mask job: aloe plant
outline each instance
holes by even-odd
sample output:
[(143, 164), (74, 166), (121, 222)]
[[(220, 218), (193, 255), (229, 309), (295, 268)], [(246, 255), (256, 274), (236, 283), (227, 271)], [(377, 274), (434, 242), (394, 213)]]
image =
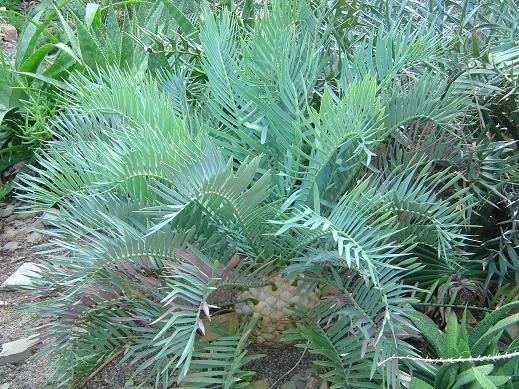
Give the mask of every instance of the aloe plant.
[[(486, 388), (512, 388), (517, 386), (519, 369), (519, 344), (516, 338), (506, 342), (505, 330), (519, 321), (518, 313), (503, 318), (510, 310), (519, 306), (519, 302), (515, 301), (497, 308), (494, 312), (489, 313), (475, 326), (471, 329), (467, 329), (466, 312), (459, 323), (455, 313), (450, 314), (444, 334), (426, 316), (416, 311), (411, 314), (412, 321), (423, 335), (433, 351), (432, 358), (439, 358), (443, 365), (424, 372), (420, 370), (421, 365), (417, 365), (416, 376), (411, 382), (410, 388), (432, 388), (436, 387), (449, 388), (479, 387)], [(499, 355), (502, 348), (501, 341), (504, 341), (505, 354)]]

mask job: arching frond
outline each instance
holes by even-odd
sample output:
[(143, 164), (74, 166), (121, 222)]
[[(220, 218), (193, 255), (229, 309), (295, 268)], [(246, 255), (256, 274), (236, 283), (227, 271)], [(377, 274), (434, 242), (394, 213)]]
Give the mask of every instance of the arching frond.
[[(338, 172), (352, 170), (365, 159), (369, 165), (370, 158), (374, 155), (372, 151), (384, 135), (381, 121), (384, 114), (384, 110), (376, 96), (376, 84), (374, 79), (368, 76), (361, 80), (354, 80), (339, 97), (329, 88), (325, 89), (319, 112), (310, 109), (310, 117), (306, 121), (303, 137), (306, 141), (299, 150), (295, 149), (294, 153), (301, 154), (301, 166), (294, 172), (288, 170), (285, 174), (292, 175), (301, 181), (298, 203), (309, 203), (317, 205), (321, 196), (326, 190), (335, 191), (340, 198), (342, 188), (333, 188), (332, 182)], [(310, 145), (310, 154), (303, 151)]]
[(254, 180), (258, 170), (259, 158), (255, 158), (250, 161), (244, 161), (235, 173), (230, 160), (223, 169), (209, 177), (203, 178), (204, 165), (197, 167), (195, 166), (182, 176), (173, 187), (157, 182), (156, 192), (162, 200), (164, 205), (149, 209), (152, 211), (156, 211), (163, 215), (163, 221), (155, 226), (152, 230), (158, 230), (163, 226), (172, 222), (181, 212), (192, 204), (202, 208), (210, 220), (230, 230), (236, 231), (233, 236), (250, 248), (256, 256), (261, 256), (262, 249), (257, 243), (261, 237), (253, 235), (251, 228), (259, 223), (257, 208), (268, 196), (270, 176), (268, 171), (255, 181)]
[(378, 190), (389, 195), (383, 197), (383, 201), (388, 203), (390, 207), (398, 218), (399, 232), (399, 240), (403, 241), (409, 236), (414, 243), (431, 246), (437, 250), (438, 257), (442, 257), (448, 261), (452, 257), (454, 252), (464, 250), (466, 244), (472, 240), (464, 231), (467, 208), (470, 204), (470, 196), (468, 188), (454, 193), (447, 194), (441, 197), (444, 193), (451, 190), (460, 179), (460, 175), (446, 170), (432, 174), (433, 163), (429, 162), (420, 167), (419, 164), (399, 168), (394, 166), (391, 171), (384, 169), (390, 173), (381, 180)]
[(396, 258), (404, 255), (399, 244), (392, 241), (391, 237), (396, 233), (396, 221), (387, 207), (382, 206), (380, 195), (376, 195), (373, 189), (369, 190), (367, 183), (363, 182), (350, 192), (345, 194), (328, 217), (322, 216), (309, 208), (303, 207), (295, 208), (293, 214), (289, 219), (282, 221), (274, 221), (272, 223), (282, 225), (276, 234), (279, 235), (291, 230), (306, 230), (310, 232), (305, 236), (309, 241), (299, 242), (298, 246), (307, 247), (320, 238), (324, 238), (326, 246), (336, 250), (343, 266), (364, 270), (374, 284), (379, 285), (379, 267), (391, 262), (391, 258)]
[[(146, 75), (133, 74), (114, 68), (97, 73), (90, 73), (86, 75), (74, 74), (68, 82), (69, 90), (63, 98), (68, 109), (75, 110), (85, 113), (102, 113), (106, 116), (114, 116), (125, 120), (129, 126), (138, 127), (144, 127), (149, 126), (154, 129), (170, 136), (181, 136), (186, 134), (185, 126), (177, 116), (169, 99), (162, 91), (157, 81)], [(183, 132), (179, 131), (184, 128)]]
[(398, 367), (387, 365), (384, 369), (380, 369), (379, 362), (390, 356), (400, 352), (415, 354), (413, 349), (397, 338), (402, 335), (410, 328), (410, 322), (406, 319), (403, 304), (412, 302), (407, 293), (414, 288), (401, 285), (402, 277), (408, 272), (412, 272), (415, 267), (410, 260), (403, 262), (403, 267), (384, 268), (380, 271), (384, 286), (380, 288), (370, 280), (351, 273), (346, 279), (331, 265), (339, 259), (335, 253), (319, 253), (301, 260), (289, 267), (287, 271), (299, 271), (303, 268), (334, 289), (336, 293), (328, 298), (328, 302), (322, 304), (309, 313), (304, 314), (305, 320), (294, 330), (289, 332), (294, 339), (302, 338), (308, 341), (307, 345), (300, 345), (324, 357), (326, 361), (318, 363), (328, 371), (322, 376), (339, 387), (347, 382), (354, 387), (380, 387), (381, 382), (391, 383), (397, 379)]
[(296, 330), (289, 331), (287, 339), (292, 340), (304, 340), (308, 343), (299, 345), (314, 354), (322, 357), (314, 362), (315, 364), (326, 371), (321, 377), (332, 384), (330, 388), (377, 388), (381, 386), (377, 381), (381, 376), (371, 377), (371, 360), (373, 356), (373, 349), (362, 350), (362, 340), (350, 334), (350, 323), (345, 320), (339, 320), (323, 329), (318, 322), (299, 323)]
[(464, 95), (457, 94), (450, 85), (443, 74), (425, 73), (420, 75), (416, 81), (397, 86), (388, 95), (382, 97), (382, 101), (386, 103), (386, 112), (385, 125), (388, 130), (394, 131), (400, 126), (407, 124), (412, 121), (419, 120), (426, 122), (430, 121), (444, 127), (452, 127), (470, 108), (470, 100)]
[(254, 375), (254, 371), (247, 370), (247, 364), (254, 360), (261, 358), (263, 355), (249, 355), (247, 349), (248, 343), (248, 337), (254, 324), (254, 320), (241, 325), (236, 334), (229, 334), (209, 343), (205, 343), (199, 341), (195, 343), (195, 349), (191, 366), (193, 372), (188, 374), (180, 383), (180, 388), (199, 388), (219, 386), (226, 389), (247, 387), (250, 384), (245, 380)]
[(424, 26), (418, 28), (410, 23), (406, 26), (396, 24), (388, 31), (382, 22), (378, 31), (368, 34), (364, 40), (357, 46), (351, 60), (345, 60), (341, 72), (341, 81), (345, 86), (355, 79), (365, 77), (369, 75), (375, 76), (381, 89), (389, 89), (395, 80), (400, 76), (400, 72), (404, 69), (422, 64), (435, 58), (438, 52), (441, 43), (435, 35)]
[[(61, 118), (56, 124), (60, 137), (45, 151), (38, 158), (42, 168), (32, 168), (40, 177), (27, 176), (21, 180), (29, 193), (24, 197), (30, 203), (37, 201), (41, 204), (52, 205), (73, 196), (77, 193), (97, 193), (112, 189), (138, 196), (153, 196), (148, 183), (150, 179), (171, 184), (177, 171), (184, 170), (190, 165), (206, 161), (206, 169), (218, 170), (223, 164), (220, 156), (208, 140), (192, 140), (182, 122), (176, 122), (180, 127), (174, 127), (169, 131), (157, 131), (147, 126), (141, 127), (130, 127), (119, 119), (107, 120), (98, 116), (82, 117), (78, 113)], [(75, 133), (76, 128), (80, 129), (81, 136), (76, 139), (68, 138), (70, 132)], [(183, 149), (183, 153), (178, 152)]]

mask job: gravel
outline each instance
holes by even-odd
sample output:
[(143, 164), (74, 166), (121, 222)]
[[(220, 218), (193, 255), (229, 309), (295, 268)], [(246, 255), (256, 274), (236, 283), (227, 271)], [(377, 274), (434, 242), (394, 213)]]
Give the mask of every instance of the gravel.
[[(25, 227), (36, 221), (35, 217), (19, 219), (11, 211), (15, 208), (11, 205), (6, 206), (5, 204), (1, 207), (4, 217), (0, 219), (0, 284), (16, 271), (25, 261), (39, 262), (35, 246), (26, 241), (27, 232), (32, 229)], [(17, 340), (29, 336), (31, 329), (46, 322), (35, 314), (21, 311), (17, 309), (22, 305), (31, 301), (31, 297), (25, 292), (0, 291), (0, 299), (3, 303), (0, 307), (0, 344)], [(9, 384), (9, 389), (31, 389), (44, 388), (43, 383), (48, 375), (46, 371), (46, 361), (30, 358), (22, 362), (0, 366), (0, 387), (5, 384)]]
[(260, 380), (266, 378), (271, 386), (270, 389), (280, 388), (282, 384), (290, 380), (293, 375), (305, 372), (312, 368), (312, 361), (316, 357), (293, 346), (285, 346), (277, 348), (253, 345), (249, 349), (250, 353), (263, 354), (267, 357), (251, 362), (251, 368), (256, 371), (255, 380)]

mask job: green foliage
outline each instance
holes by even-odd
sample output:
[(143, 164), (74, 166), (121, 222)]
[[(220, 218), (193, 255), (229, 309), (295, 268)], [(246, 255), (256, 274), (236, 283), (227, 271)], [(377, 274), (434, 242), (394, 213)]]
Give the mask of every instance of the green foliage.
[(0, 185), (0, 200), (4, 198), (14, 187), (14, 183), (10, 182), (8, 182), (8, 183)]
[(325, 367), (326, 373), (321, 376), (331, 382), (338, 388), (347, 384), (351, 387), (378, 387), (382, 384), (389, 385), (398, 378), (395, 374), (394, 368), (388, 364), (382, 368), (377, 362), (397, 353), (416, 355), (413, 347), (398, 338), (398, 334), (406, 333), (410, 323), (404, 317), (406, 310), (402, 305), (415, 301), (409, 297), (413, 287), (400, 285), (404, 275), (413, 271), (415, 267), (410, 260), (402, 262), (399, 269), (391, 267), (391, 262), (385, 262), (386, 268), (380, 269), (380, 279), (384, 280), (383, 285), (379, 287), (370, 280), (368, 276), (350, 276), (344, 282), (337, 269), (345, 257), (333, 252), (318, 252), (288, 267), (287, 272), (299, 273), (304, 272), (338, 291), (320, 304), (311, 312), (300, 312), (303, 317), (296, 329), (287, 332), (287, 340), (302, 340), (309, 343), (302, 343), (297, 347), (308, 348), (311, 353), (320, 355), (323, 359), (313, 363)]
[(25, 16), (22, 12), (26, 11), (27, 5), (23, 4), (18, 0), (2, 0), (0, 6), (5, 7), (5, 12), (0, 12), (0, 21), (14, 26), (17, 30), (21, 30), (23, 28), (25, 21)]
[[(14, 57), (10, 58), (2, 51), (0, 58), (0, 147), (2, 154), (17, 152), (21, 155), (31, 155), (27, 152), (39, 150), (44, 141), (51, 137), (51, 133), (49, 120), (61, 109), (61, 95), (67, 88), (66, 82), (71, 72), (94, 72), (111, 65), (127, 70), (144, 71), (148, 65), (148, 54), (143, 46), (152, 41), (141, 33), (141, 25), (151, 32), (156, 31), (158, 20), (162, 10), (160, 6), (144, 12), (144, 8), (138, 7), (133, 10), (142, 20), (127, 16), (120, 22), (113, 7), (103, 7), (91, 3), (84, 5), (79, 2), (73, 4), (77, 7), (72, 7), (69, 0), (57, 4), (43, 3), (36, 7), (20, 32)], [(9, 160), (2, 157), (4, 163)]]
[(336, 322), (325, 330), (321, 326), (319, 322), (301, 323), (296, 330), (290, 331), (295, 334), (286, 338), (290, 340), (304, 340), (308, 343), (300, 345), (303, 348), (307, 349), (313, 354), (320, 356), (325, 359), (320, 359), (314, 362), (317, 366), (321, 366), (328, 371), (321, 377), (332, 383), (331, 388), (353, 388), (357, 387), (368, 388), (375, 388), (379, 387), (375, 382), (370, 375), (371, 369), (371, 364), (370, 360), (374, 357), (372, 349), (363, 352), (357, 344), (363, 342), (361, 338), (351, 336), (349, 328), (350, 323), (346, 320)]
[(179, 387), (186, 388), (190, 388), (213, 387), (217, 385), (222, 388), (243, 388), (249, 385), (245, 378), (254, 376), (255, 372), (244, 370), (249, 362), (262, 357), (262, 355), (248, 355), (246, 348), (248, 344), (247, 338), (251, 331), (255, 323), (252, 321), (242, 325), (236, 334), (226, 334), (224, 330), (222, 337), (208, 343), (200, 342), (196, 343), (194, 350), (193, 359), (190, 366), (192, 372), (182, 380)]
[[(514, 360), (446, 364), (438, 369), (408, 362), (419, 354), (406, 340), (415, 325), (441, 359), (495, 354), (503, 329), (517, 321), (517, 313), (504, 317), (516, 302), (496, 309), (471, 330), (451, 313), (446, 336), (409, 305), (434, 302), (440, 305), (462, 305), (467, 292), (517, 279), (517, 186), (516, 117), (493, 113), (492, 107), (516, 114), (514, 13), (512, 1), (504, 1), (501, 12), (488, 2), (478, 7), (470, 1), (408, 2), (291, 0), (211, 2), (161, 0), (119, 8), (76, 1), (40, 11), (24, 33), (21, 48), (8, 75), (51, 90), (57, 112), (39, 115), (52, 139), (46, 142), (30, 172), (19, 177), (18, 198), (26, 202), (28, 210), (41, 211), (53, 228), (45, 248), (47, 267), (34, 292), (41, 298), (34, 308), (55, 317), (46, 329), (55, 385), (76, 387), (102, 362), (121, 351), (136, 371), (155, 377), (156, 386), (215, 387), (243, 387), (251, 374), (247, 369), (246, 340), (253, 324), (245, 319), (238, 332), (206, 344), (199, 339), (208, 319), (233, 303), (233, 298), (241, 288), (263, 286), (271, 273), (302, 274), (306, 283), (330, 287), (333, 292), (310, 312), (299, 312), (302, 319), (287, 337), (318, 356), (323, 377), (337, 387), (398, 387), (409, 372), (417, 371), (413, 386), (459, 387), (476, 382), (487, 387), (504, 385), (503, 377), (517, 373)], [(43, 31), (54, 20), (64, 29), (61, 36)], [(48, 68), (41, 65), (53, 47), (59, 54)], [(492, 53), (488, 50), (497, 42), (509, 44)], [(15, 112), (5, 103), (5, 118)], [(518, 346), (510, 342), (508, 353)]]
[[(503, 317), (509, 310), (519, 306), (519, 301), (504, 305), (488, 314), (473, 329), (467, 329), (466, 312), (459, 324), (455, 313), (451, 313), (448, 319), (446, 332), (442, 333), (426, 316), (416, 311), (412, 312), (411, 317), (413, 323), (422, 334), (431, 348), (433, 358), (439, 358), (443, 362), (442, 366), (434, 368), (433, 373), (426, 378), (421, 376), (423, 366), (418, 364), (414, 367), (419, 378), (413, 378), (412, 387), (427, 387), (458, 388), (470, 387), (475, 385), (484, 388), (511, 388), (516, 386), (519, 372), (519, 359), (516, 354), (517, 349), (517, 339), (507, 342), (503, 332), (509, 327), (519, 322), (519, 314)], [(500, 355), (500, 345), (501, 341), (505, 341), (504, 353)]]

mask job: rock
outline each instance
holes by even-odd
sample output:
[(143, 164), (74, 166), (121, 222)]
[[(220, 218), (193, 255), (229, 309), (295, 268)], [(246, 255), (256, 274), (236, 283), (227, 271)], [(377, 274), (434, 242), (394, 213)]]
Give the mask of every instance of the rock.
[(38, 220), (29, 225), (31, 226), (28, 227), (34, 230), (39, 230), (44, 229), (44, 224), (40, 221)]
[(295, 382), (296, 386), (296, 389), (305, 389), (306, 381), (297, 381)]
[(1, 385), (0, 384), (0, 389), (10, 389), (10, 385), (9, 383), (5, 383)]
[(312, 369), (308, 369), (293, 375), (290, 380), (281, 386), (281, 389), (320, 389), (321, 385), (321, 379), (317, 378), (317, 373)]
[[(312, 369), (307, 369), (300, 372), (299, 376), (301, 377), (300, 380), (306, 381), (310, 379), (311, 377), (316, 375), (316, 372)], [(295, 378), (298, 375), (294, 375)]]
[(328, 385), (326, 381), (322, 381), (321, 385), (320, 385), (319, 389), (328, 389)]
[(304, 387), (304, 389), (320, 389), (321, 384), (321, 380), (318, 379), (314, 377), (310, 377), (307, 381)]
[(14, 212), (15, 208), (14, 205), (9, 205), (4, 208), (5, 209), (0, 210), (0, 218), (7, 218), (11, 216)]
[(10, 24), (0, 23), (0, 32), (1, 32), (3, 36), (3, 40), (8, 41), (17, 41), (18, 39), (18, 34), (16, 28)]
[(26, 262), (19, 267), (9, 278), (2, 283), (1, 289), (15, 289), (19, 288), (28, 287), (33, 284), (31, 278), (37, 277), (41, 277), (41, 268), (35, 264), (30, 262)]
[(12, 225), (13, 225), (17, 227), (25, 227), (26, 225), (25, 221), (21, 220), (17, 220), (19, 219), (12, 221)]
[(35, 215), (35, 213), (34, 212), (30, 212), (24, 211), (26, 212), (18, 212), (17, 215), (19, 219), (30, 219), (34, 217)]
[(281, 387), (281, 389), (304, 389), (306, 382), (306, 380), (299, 374), (295, 374), (288, 382), (284, 383)]
[(34, 232), (27, 237), (27, 242), (31, 243), (35, 243), (39, 242), (42, 238), (42, 236), (40, 233)]
[(7, 243), (3, 246), (4, 251), (5, 250), (12, 251), (16, 250), (19, 246), (19, 243), (15, 241), (11, 241)]
[(20, 236), (24, 235), (28, 233), (28, 228), (25, 226), (22, 227), (17, 230), (16, 231), (16, 236)]
[(246, 387), (249, 389), (268, 389), (270, 385), (269, 386), (269, 381), (266, 379), (262, 379), (257, 381), (252, 382), (249, 386)]
[(17, 232), (15, 229), (8, 227), (8, 229), (7, 227), (2, 235), (3, 238), (7, 240), (13, 239), (17, 234)]
[(13, 214), (5, 219), (7, 223), (8, 222), (11, 222), (15, 220), (16, 220), (17, 216), (16, 214)]
[(28, 358), (32, 354), (32, 350), (38, 341), (37, 336), (33, 336), (28, 338), (24, 338), (11, 342), (3, 344), (0, 353), (0, 366), (7, 364), (10, 364), (22, 361)]

